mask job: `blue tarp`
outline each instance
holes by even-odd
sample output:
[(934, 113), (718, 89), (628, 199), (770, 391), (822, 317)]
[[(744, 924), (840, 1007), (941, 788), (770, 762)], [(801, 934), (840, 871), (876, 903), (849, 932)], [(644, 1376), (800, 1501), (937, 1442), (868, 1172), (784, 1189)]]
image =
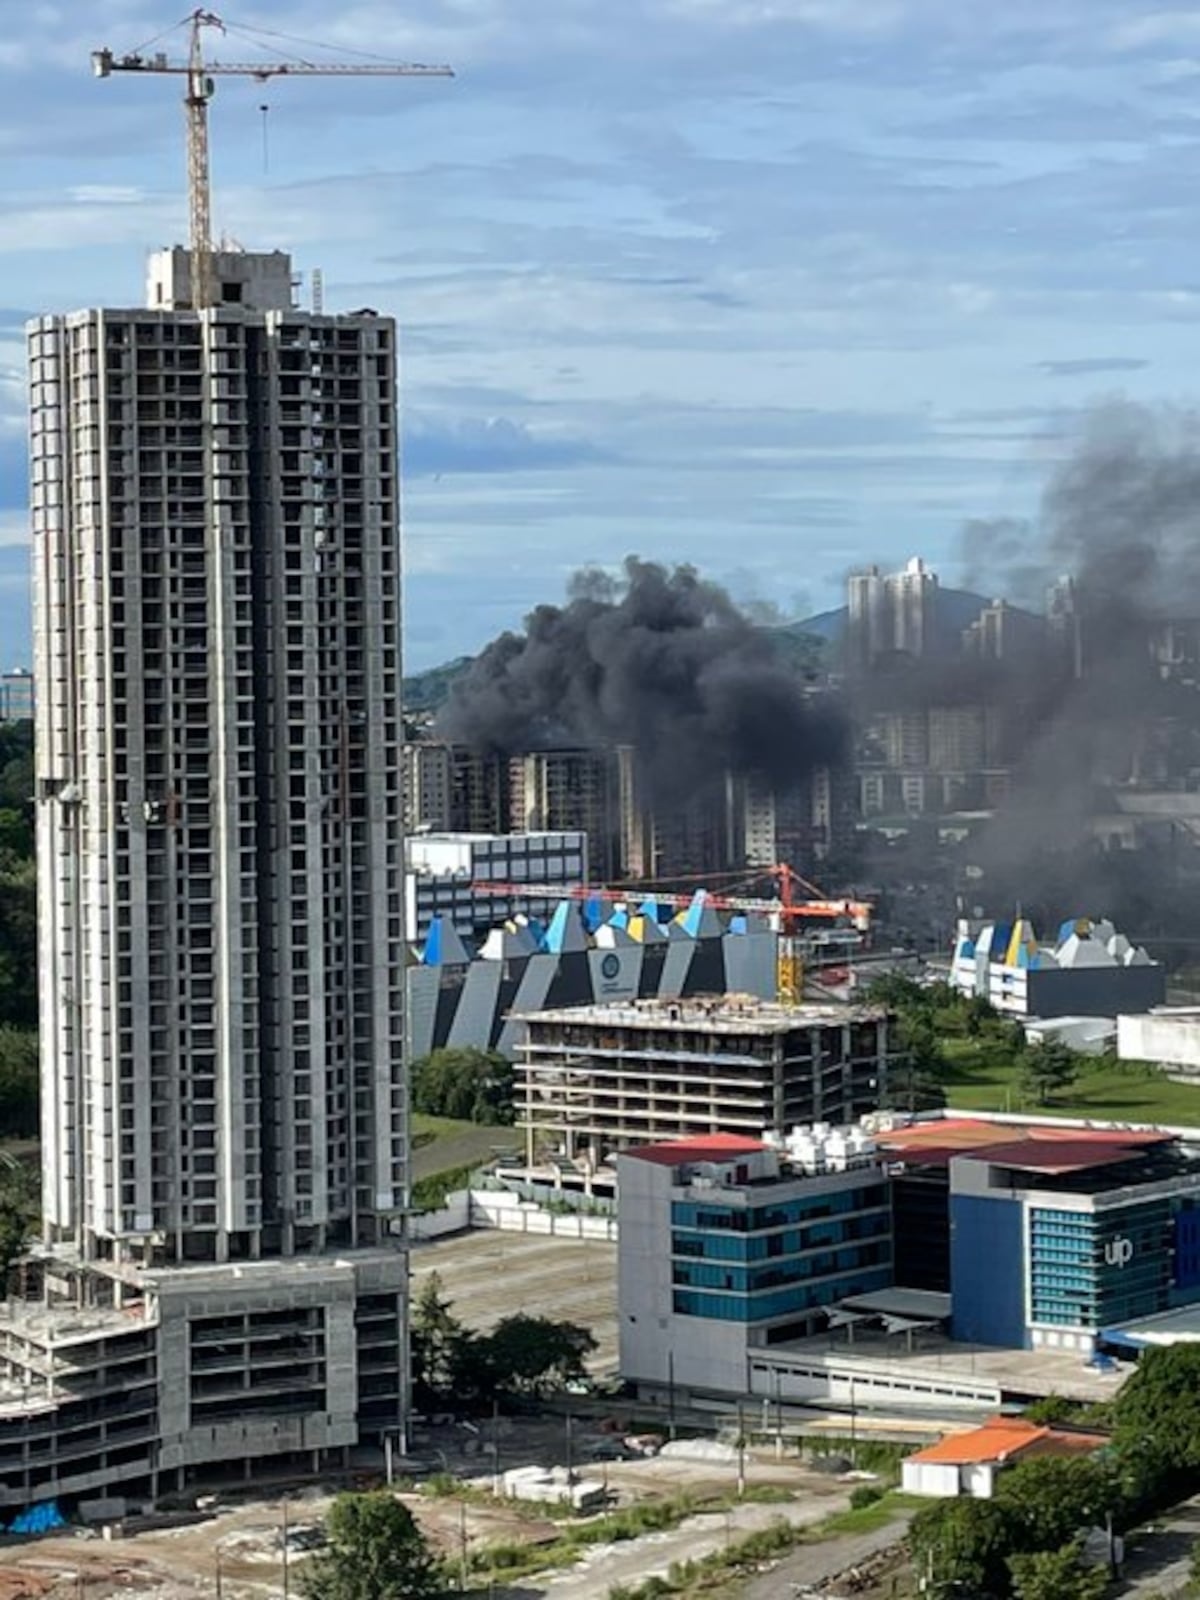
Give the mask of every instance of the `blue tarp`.
[(9, 1524), (7, 1532), (16, 1535), (40, 1535), (55, 1531), (66, 1526), (66, 1520), (55, 1501), (41, 1503), (31, 1507), (16, 1518)]

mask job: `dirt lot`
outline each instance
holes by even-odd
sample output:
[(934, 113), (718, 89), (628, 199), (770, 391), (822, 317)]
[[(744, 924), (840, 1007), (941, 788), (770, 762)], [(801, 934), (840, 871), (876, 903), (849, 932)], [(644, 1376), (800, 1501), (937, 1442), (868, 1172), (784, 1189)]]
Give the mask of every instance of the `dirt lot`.
[(589, 1364), (598, 1376), (616, 1371), (616, 1247), (608, 1244), (493, 1230), (479, 1230), (415, 1246), (411, 1258), (414, 1298), (428, 1275), (436, 1270), (455, 1313), (466, 1325), (485, 1331), (503, 1317), (518, 1311), (575, 1321), (591, 1329), (600, 1346)]
[[(309, 1488), (287, 1496), (230, 1502), (194, 1525), (143, 1532), (114, 1542), (68, 1535), (0, 1547), (0, 1600), (150, 1600), (214, 1600), (219, 1574), (223, 1600), (272, 1600), (285, 1594), (282, 1547), (285, 1516), (292, 1537), (320, 1522), (333, 1492)], [(654, 1459), (631, 1462), (590, 1462), (591, 1451), (612, 1436), (594, 1425), (572, 1427), (572, 1454), (582, 1474), (604, 1480), (620, 1503), (665, 1498), (687, 1488), (701, 1495), (733, 1492), (737, 1469), (728, 1461)], [(404, 1496), (435, 1545), (450, 1559), (500, 1539), (539, 1541), (553, 1536), (553, 1524), (534, 1507), (517, 1507), (508, 1502), (437, 1500), (413, 1494)], [(807, 1522), (845, 1505), (851, 1486), (789, 1461), (777, 1462), (768, 1450), (746, 1464), (749, 1484), (776, 1484), (797, 1494), (790, 1516)], [(521, 1421), (500, 1425), (501, 1465), (562, 1460), (566, 1447), (562, 1422)], [(489, 1484), (490, 1461), (481, 1456), (481, 1441), (467, 1430), (443, 1428), (424, 1437), (425, 1450), (436, 1449), (456, 1472), (479, 1472), (481, 1488)], [(559, 1595), (565, 1600), (589, 1594), (608, 1568), (597, 1549), (576, 1579), (565, 1574), (521, 1582), (523, 1593)], [(778, 1515), (780, 1507), (745, 1504), (713, 1535), (720, 1540)], [(650, 1535), (645, 1558), (664, 1556), (672, 1535)], [(623, 1563), (637, 1570), (639, 1541), (618, 1547)], [(287, 1559), (293, 1577), (305, 1556), (294, 1550)]]

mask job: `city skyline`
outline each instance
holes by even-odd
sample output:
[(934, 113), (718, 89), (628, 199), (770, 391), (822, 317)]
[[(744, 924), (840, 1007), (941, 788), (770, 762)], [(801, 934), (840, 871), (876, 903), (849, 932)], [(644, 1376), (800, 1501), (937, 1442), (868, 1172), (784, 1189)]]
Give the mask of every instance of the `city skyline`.
[[(412, 670), (476, 649), (591, 560), (690, 559), (740, 594), (824, 608), (852, 566), (921, 552), (952, 584), (959, 526), (971, 516), (1026, 513), (1084, 404), (1117, 388), (1139, 400), (1188, 392), (1179, 322), (1193, 317), (1185, 193), (1195, 19), (1059, 0), (966, 25), (942, 2), (778, 5), (626, 4), (618, 15), (587, 0), (530, 39), (512, 0), (451, 13), (428, 0), (397, 21), (391, 8), (364, 3), (333, 19), (311, 4), (262, 4), (245, 20), (352, 48), (454, 62), (457, 85), (222, 87), (213, 113), (217, 224), (250, 248), (286, 245), (304, 268), (323, 267), (331, 310), (371, 304), (401, 320), (405, 353)], [(65, 309), (88, 298), (135, 306), (145, 252), (183, 235), (183, 147), (172, 85), (96, 85), (87, 75), (90, 48), (136, 46), (168, 21), (155, 6), (114, 0), (66, 29), (46, 13), (14, 19), (2, 58), (8, 164), (5, 303), (0, 309), (0, 641), (6, 667), (29, 659), (21, 327), (30, 310)]]

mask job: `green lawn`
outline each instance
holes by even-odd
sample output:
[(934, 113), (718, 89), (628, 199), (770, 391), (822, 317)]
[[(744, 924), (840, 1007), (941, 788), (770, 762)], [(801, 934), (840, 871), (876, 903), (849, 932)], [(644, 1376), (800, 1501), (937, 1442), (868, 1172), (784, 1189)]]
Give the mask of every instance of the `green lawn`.
[(413, 1172), (416, 1180), (434, 1177), (440, 1173), (488, 1164), (498, 1150), (520, 1152), (524, 1137), (512, 1126), (488, 1125), (413, 1112), (412, 1119)]
[(413, 1112), (411, 1118), (412, 1145), (414, 1149), (425, 1147), (440, 1138), (446, 1138), (471, 1132), (478, 1126), (468, 1121)]
[(948, 1103), (955, 1109), (1024, 1112), (1094, 1118), (1106, 1120), (1200, 1126), (1200, 1087), (1174, 1082), (1150, 1066), (1138, 1063), (1119, 1063), (1108, 1057), (1094, 1058), (1095, 1066), (1086, 1066), (1074, 1085), (1043, 1107), (1023, 1094), (1018, 1074), (1004, 1046), (993, 1040), (943, 1036), (940, 1043), (952, 1069), (945, 1080)]

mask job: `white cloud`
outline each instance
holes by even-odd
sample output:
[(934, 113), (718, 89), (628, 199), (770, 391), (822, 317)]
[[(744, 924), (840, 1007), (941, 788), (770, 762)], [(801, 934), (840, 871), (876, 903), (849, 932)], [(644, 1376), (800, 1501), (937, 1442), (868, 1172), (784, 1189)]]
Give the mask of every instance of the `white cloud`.
[(0, 548), (24, 546), (30, 543), (30, 530), (27, 512), (22, 510), (0, 509)]

